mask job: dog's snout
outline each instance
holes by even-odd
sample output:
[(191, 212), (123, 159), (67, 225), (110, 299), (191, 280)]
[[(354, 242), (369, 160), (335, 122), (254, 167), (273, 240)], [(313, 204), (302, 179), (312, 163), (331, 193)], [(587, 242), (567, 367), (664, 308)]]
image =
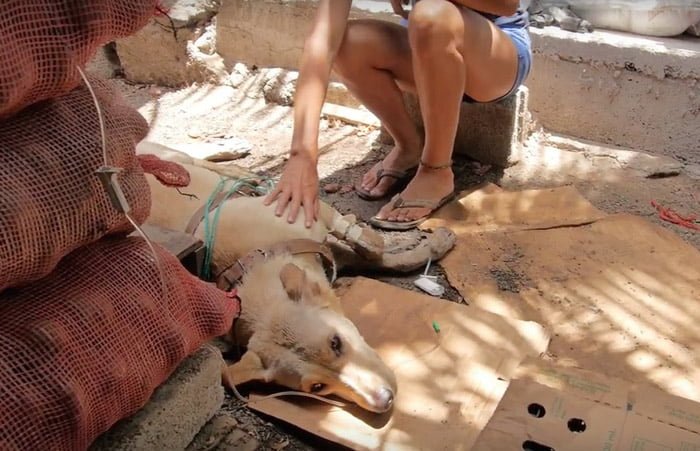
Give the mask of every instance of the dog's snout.
[(382, 408), (387, 411), (393, 404), (394, 398), (394, 394), (392, 390), (386, 387), (381, 387), (375, 395), (375, 399), (377, 406)]

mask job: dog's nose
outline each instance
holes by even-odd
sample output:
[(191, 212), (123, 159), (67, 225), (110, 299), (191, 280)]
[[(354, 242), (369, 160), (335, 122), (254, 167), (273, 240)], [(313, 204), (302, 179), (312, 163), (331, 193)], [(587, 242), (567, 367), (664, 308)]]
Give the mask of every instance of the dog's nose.
[(377, 391), (375, 398), (377, 405), (382, 407), (387, 410), (392, 406), (394, 399), (394, 394), (392, 390), (388, 388), (384, 387)]

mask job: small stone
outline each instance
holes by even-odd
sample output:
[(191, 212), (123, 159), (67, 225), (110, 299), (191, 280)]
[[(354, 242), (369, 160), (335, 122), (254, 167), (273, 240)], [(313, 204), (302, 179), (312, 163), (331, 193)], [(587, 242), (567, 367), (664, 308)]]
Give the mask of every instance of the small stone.
[(247, 66), (241, 63), (235, 64), (231, 73), (228, 80), (228, 84), (234, 88), (240, 87), (246, 79), (250, 76), (250, 72)]
[(204, 135), (204, 131), (197, 127), (195, 127), (187, 132), (187, 134), (190, 138), (194, 138), (195, 139), (200, 138)]
[(341, 186), (337, 183), (328, 183), (330, 184), (326, 184), (323, 188), (324, 192), (330, 194), (338, 192), (341, 188)]
[(289, 440), (284, 439), (278, 443), (272, 446), (272, 448), (276, 451), (280, 451), (288, 447), (290, 443)]
[(351, 185), (344, 185), (340, 188), (339, 193), (341, 194), (345, 194), (354, 191), (354, 187)]

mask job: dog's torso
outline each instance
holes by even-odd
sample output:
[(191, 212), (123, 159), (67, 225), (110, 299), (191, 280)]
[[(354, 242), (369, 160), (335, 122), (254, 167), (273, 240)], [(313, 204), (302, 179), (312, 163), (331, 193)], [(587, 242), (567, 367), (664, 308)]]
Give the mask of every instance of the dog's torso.
[[(291, 224), (283, 217), (275, 216), (275, 205), (265, 206), (263, 197), (234, 196), (220, 204), (219, 208), (208, 213), (209, 222), (207, 226), (203, 218), (192, 234), (206, 243), (214, 240), (212, 264), (216, 267), (223, 268), (255, 249), (265, 249), (277, 243), (297, 239), (307, 239), (323, 243), (329, 231), (319, 220), (310, 228), (306, 228), (301, 220)], [(152, 175), (146, 174), (154, 200), (159, 198), (159, 202), (153, 202), (150, 215), (147, 222), (162, 227), (184, 232), (194, 215), (217, 190), (220, 177), (207, 169), (183, 164), (192, 179), (188, 187), (179, 190), (163, 185)], [(226, 191), (234, 182), (228, 180), (224, 185), (222, 191)]]

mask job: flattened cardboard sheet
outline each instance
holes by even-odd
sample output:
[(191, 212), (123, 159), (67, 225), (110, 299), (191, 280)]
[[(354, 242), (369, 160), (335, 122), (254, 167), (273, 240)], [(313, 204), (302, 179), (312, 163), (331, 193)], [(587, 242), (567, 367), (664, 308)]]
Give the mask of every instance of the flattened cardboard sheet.
[(540, 361), (528, 359), (518, 371), (518, 375), (512, 382), (493, 416), (475, 444), (474, 451), (528, 450), (607, 451), (700, 451), (700, 404), (667, 394), (647, 385), (634, 385), (629, 382), (578, 369), (560, 367)]
[[(443, 224), (458, 231), (456, 247), (440, 262), (450, 282), (470, 304), (499, 314), (537, 322), (545, 326), (553, 336), (547, 352), (561, 363), (636, 382), (650, 382), (674, 395), (700, 401), (700, 263), (700, 252), (671, 230), (656, 225), (641, 217), (625, 214), (606, 215), (602, 217), (575, 214), (576, 221), (570, 221), (567, 204), (575, 205), (574, 212), (592, 211), (585, 199), (570, 188), (524, 192), (489, 191), (470, 193), (460, 202), (478, 210), (478, 203), (472, 197), (491, 199), (482, 204), (486, 210), (473, 212), (475, 216), (499, 218), (494, 225), (485, 220), (482, 229), (465, 227), (459, 214), (447, 220), (449, 209), (442, 212)], [(513, 210), (511, 217), (489, 213), (491, 206), (503, 205)]]
[[(539, 355), (545, 351), (549, 338), (543, 328), (536, 323), (507, 318), (474, 308), (434, 298), (370, 279), (358, 278), (342, 296), (343, 307), (347, 315), (357, 326), (367, 341), (395, 371), (399, 383), (393, 411), (389, 414), (379, 415), (364, 412), (357, 408), (341, 408), (314, 401), (295, 398), (260, 400), (259, 396), (251, 395), (252, 408), (285, 421), (324, 438), (358, 450), (469, 450), (492, 414), (506, 387), (506, 381), (525, 357)], [(439, 326), (439, 332), (434, 331), (433, 322)]]
[(441, 208), (435, 215), (421, 225), (424, 230), (442, 226), (450, 228), (457, 234), (474, 233), (498, 230), (502, 231), (513, 230), (542, 229), (564, 226), (573, 226), (591, 223), (606, 216), (604, 212), (600, 211), (578, 193), (574, 187), (566, 186), (548, 189), (516, 191), (505, 191), (493, 184), (486, 184), (476, 189), (463, 192), (458, 199)]

